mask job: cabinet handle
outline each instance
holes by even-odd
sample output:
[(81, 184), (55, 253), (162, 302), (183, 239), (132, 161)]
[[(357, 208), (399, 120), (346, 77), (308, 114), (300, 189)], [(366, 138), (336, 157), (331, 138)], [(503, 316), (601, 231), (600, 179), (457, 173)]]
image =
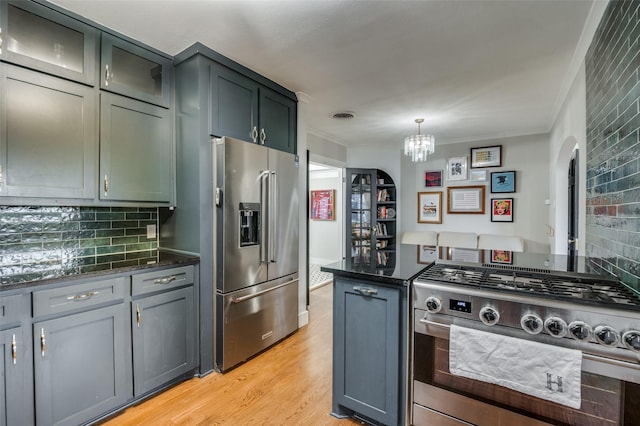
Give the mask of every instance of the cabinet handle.
[(108, 182), (108, 178), (107, 174), (105, 174), (104, 179), (104, 195), (106, 196), (108, 192), (109, 183)]
[(137, 304), (136, 307), (136, 317), (137, 327), (140, 327), (141, 321), (141, 312), (139, 304)]
[(83, 294), (79, 294), (71, 296), (68, 296), (67, 299), (69, 301), (82, 301), (87, 300), (92, 297), (99, 294), (99, 292), (90, 292)]
[[(2, 165), (0, 165), (0, 187), (3, 185), (4, 179), (2, 167)], [(1, 191), (1, 188), (0, 189)]]
[(255, 125), (251, 133), (251, 137), (254, 143), (257, 143), (257, 139), (258, 135), (257, 127)]
[(266, 133), (263, 127), (260, 132), (260, 141), (262, 145), (264, 145), (266, 141)]
[(16, 365), (17, 363), (17, 348), (16, 337), (14, 333), (12, 336), (11, 348), (12, 360), (13, 365)]
[(355, 286), (357, 287), (353, 287), (353, 290), (360, 293), (364, 295), (369, 295), (367, 296), (375, 295), (378, 293), (376, 289), (369, 288), (363, 287), (359, 287)]
[(108, 87), (109, 83), (110, 74), (109, 70), (109, 66), (107, 63), (105, 66), (105, 87)]
[(43, 357), (45, 356), (46, 348), (46, 342), (44, 328), (43, 329), (42, 327), (40, 336), (41, 350), (41, 356)]
[(154, 283), (157, 284), (167, 284), (177, 279), (177, 277), (175, 276), (169, 276), (167, 277), (159, 278), (154, 280)]
[(2, 29), (0, 27), (0, 53), (2, 53), (3, 41), (2, 33)]

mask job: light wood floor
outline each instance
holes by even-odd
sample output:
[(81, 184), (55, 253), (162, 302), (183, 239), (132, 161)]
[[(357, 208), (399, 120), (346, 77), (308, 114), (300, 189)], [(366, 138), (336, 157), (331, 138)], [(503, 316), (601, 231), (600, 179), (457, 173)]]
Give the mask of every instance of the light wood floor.
[(182, 383), (139, 405), (130, 408), (104, 424), (108, 426), (139, 425), (203, 425), (337, 425), (348, 426), (361, 423), (351, 419), (339, 420), (330, 416), (331, 407), (332, 351), (332, 285), (326, 285), (311, 292), (309, 311), (310, 323), (282, 342), (244, 364), (225, 374), (213, 373), (203, 378), (195, 378)]

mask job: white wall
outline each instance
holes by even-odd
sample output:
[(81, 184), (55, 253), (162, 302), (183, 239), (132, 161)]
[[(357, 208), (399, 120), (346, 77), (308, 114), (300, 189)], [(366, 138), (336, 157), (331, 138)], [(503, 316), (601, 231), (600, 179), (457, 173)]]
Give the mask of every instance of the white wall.
[[(473, 232), (520, 236), (525, 239), (525, 250), (532, 252), (549, 252), (549, 244), (546, 232), (549, 206), (545, 203), (549, 196), (549, 135), (542, 134), (455, 144), (436, 144), (435, 152), (426, 163), (412, 163), (408, 157), (402, 156), (402, 188), (401, 215), (403, 224), (402, 231), (420, 230)], [(467, 156), (469, 162), (470, 147), (502, 145), (502, 167), (487, 168), (487, 182), (458, 181), (446, 182), (446, 162), (449, 157)], [(468, 185), (485, 185), (485, 214), (446, 214), (447, 186), (466, 186)], [(443, 191), (443, 216), (442, 224), (418, 224), (417, 219), (417, 193), (432, 191)], [(499, 197), (514, 198), (514, 223), (490, 222), (490, 199)], [(490, 194), (490, 173), (497, 171), (516, 171), (516, 193)], [(424, 181), (424, 173), (428, 170), (443, 170), (443, 188), (426, 188)]]
[(574, 149), (577, 144), (579, 151), (579, 219), (578, 242), (577, 246), (579, 254), (584, 255), (585, 251), (585, 244), (584, 237), (585, 233), (586, 167), (586, 95), (585, 68), (583, 63), (559, 113), (550, 134), (550, 162), (552, 166), (550, 170), (550, 195), (552, 202), (548, 221), (554, 232), (550, 237), (551, 253), (566, 254), (568, 225), (567, 220), (568, 198), (567, 191), (568, 165)]
[(343, 219), (344, 221), (344, 198), (342, 182), (342, 169), (333, 168), (326, 170), (310, 171), (309, 176), (310, 183), (309, 190), (327, 190), (332, 189), (336, 191), (335, 202), (335, 220), (310, 220), (309, 225), (309, 251), (310, 263), (323, 265), (341, 260), (344, 244)]

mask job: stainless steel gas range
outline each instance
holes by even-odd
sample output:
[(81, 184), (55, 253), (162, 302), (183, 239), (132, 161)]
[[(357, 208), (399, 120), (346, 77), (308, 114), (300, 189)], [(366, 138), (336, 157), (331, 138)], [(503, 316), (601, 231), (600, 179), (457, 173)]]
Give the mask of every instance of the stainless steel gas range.
[[(637, 405), (640, 398), (640, 295), (614, 279), (593, 275), (500, 265), (433, 263), (413, 283), (414, 323), (412, 369), (412, 425), (502, 424), (535, 425), (541, 424), (592, 425), (640, 424)], [(454, 326), (542, 344), (539, 352), (526, 355), (541, 358), (545, 348), (561, 347), (579, 350), (582, 354), (580, 408), (573, 408), (493, 384), (454, 375), (449, 370), (450, 333)]]

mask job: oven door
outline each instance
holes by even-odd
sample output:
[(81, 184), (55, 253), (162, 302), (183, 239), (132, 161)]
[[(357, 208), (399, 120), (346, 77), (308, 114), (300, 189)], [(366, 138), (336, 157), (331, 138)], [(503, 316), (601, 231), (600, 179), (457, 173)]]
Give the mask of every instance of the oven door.
[(500, 386), (453, 375), (449, 372), (449, 326), (424, 319), (426, 312), (416, 309), (414, 315), (412, 382), (412, 424), (417, 426), (490, 425), (569, 425), (590, 426), (638, 424), (638, 402), (640, 398), (640, 386), (617, 379), (582, 371), (582, 402), (579, 410), (522, 393)]

